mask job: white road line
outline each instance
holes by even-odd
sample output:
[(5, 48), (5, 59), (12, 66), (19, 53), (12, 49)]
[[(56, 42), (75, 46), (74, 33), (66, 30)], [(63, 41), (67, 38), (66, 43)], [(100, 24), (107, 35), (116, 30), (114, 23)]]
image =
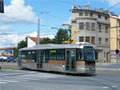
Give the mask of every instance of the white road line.
[(118, 86), (112, 86), (110, 87), (114, 87), (114, 88)]
[(110, 87), (105, 86), (107, 87), (101, 87), (104, 89), (108, 89)]
[(0, 81), (5, 82), (18, 82), (20, 81), (8, 80), (0, 80)]
[(4, 74), (0, 75), (1, 76), (13, 75), (18, 75), (22, 73), (13, 73), (11, 74)]
[(0, 84), (4, 84), (8, 82), (1, 82), (0, 80)]

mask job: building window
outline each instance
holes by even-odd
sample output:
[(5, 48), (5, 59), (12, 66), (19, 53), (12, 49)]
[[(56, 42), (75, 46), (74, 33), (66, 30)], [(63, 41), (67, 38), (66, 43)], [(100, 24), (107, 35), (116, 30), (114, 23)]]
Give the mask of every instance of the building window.
[(120, 36), (120, 29), (119, 31), (119, 38)]
[(109, 17), (105, 16), (105, 20), (108, 20), (108, 18)]
[(88, 16), (89, 13), (87, 12), (85, 12), (85, 16)]
[(79, 30), (84, 30), (84, 23), (79, 23)]
[(99, 32), (101, 32), (101, 25), (99, 25)]
[(85, 42), (89, 42), (90, 44), (90, 37), (86, 37), (85, 40)]
[(90, 16), (93, 17), (93, 13), (90, 13)]
[(108, 38), (105, 39), (105, 44), (108, 45)]
[(105, 26), (105, 32), (108, 33), (108, 26)]
[(79, 16), (83, 16), (83, 12), (81, 12), (80, 11)]
[(86, 28), (86, 30), (90, 30), (90, 23), (88, 21), (85, 26)]
[(101, 15), (98, 15), (98, 18), (101, 18)]
[(120, 48), (120, 39), (119, 41), (119, 50)]
[(72, 21), (72, 23), (76, 23), (76, 21)]
[(79, 42), (84, 42), (84, 37), (79, 37)]
[(100, 46), (101, 44), (102, 38), (100, 38), (98, 39)]
[(92, 23), (91, 28), (92, 31), (95, 31), (95, 23)]
[(91, 44), (95, 44), (95, 37), (91, 37)]

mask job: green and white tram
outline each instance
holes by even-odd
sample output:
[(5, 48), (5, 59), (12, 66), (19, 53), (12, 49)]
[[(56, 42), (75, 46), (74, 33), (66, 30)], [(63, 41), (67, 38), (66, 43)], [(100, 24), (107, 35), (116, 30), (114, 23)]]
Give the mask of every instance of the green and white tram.
[(95, 72), (95, 64), (96, 66), (95, 59), (95, 51), (93, 47), (87, 44), (88, 45), (84, 44), (44, 44), (40, 45), (37, 45), (33, 47), (23, 48), (19, 50), (19, 59), (20, 57), (19, 64), (21, 68), (24, 68), (36, 70), (52, 71), (56, 72), (71, 73), (76, 73), (80, 74), (81, 73), (94, 74)]

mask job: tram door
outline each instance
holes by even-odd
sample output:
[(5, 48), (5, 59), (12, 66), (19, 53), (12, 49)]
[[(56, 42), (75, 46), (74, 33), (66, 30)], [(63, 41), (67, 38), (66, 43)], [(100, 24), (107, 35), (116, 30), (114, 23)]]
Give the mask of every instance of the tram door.
[(42, 68), (43, 59), (42, 56), (43, 51), (38, 51), (37, 54), (37, 68), (40, 69)]
[(66, 56), (65, 54), (66, 58), (65, 56), (66, 62), (66, 66), (65, 67), (66, 71), (76, 71), (76, 50), (74, 49), (69, 49), (65, 51)]

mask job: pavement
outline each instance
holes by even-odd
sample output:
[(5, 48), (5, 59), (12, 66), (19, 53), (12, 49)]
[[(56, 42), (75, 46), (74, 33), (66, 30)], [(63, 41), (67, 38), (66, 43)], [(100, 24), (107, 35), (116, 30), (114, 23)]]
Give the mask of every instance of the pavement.
[(96, 69), (99, 70), (120, 70), (120, 62), (119, 64), (113, 63), (96, 63)]

